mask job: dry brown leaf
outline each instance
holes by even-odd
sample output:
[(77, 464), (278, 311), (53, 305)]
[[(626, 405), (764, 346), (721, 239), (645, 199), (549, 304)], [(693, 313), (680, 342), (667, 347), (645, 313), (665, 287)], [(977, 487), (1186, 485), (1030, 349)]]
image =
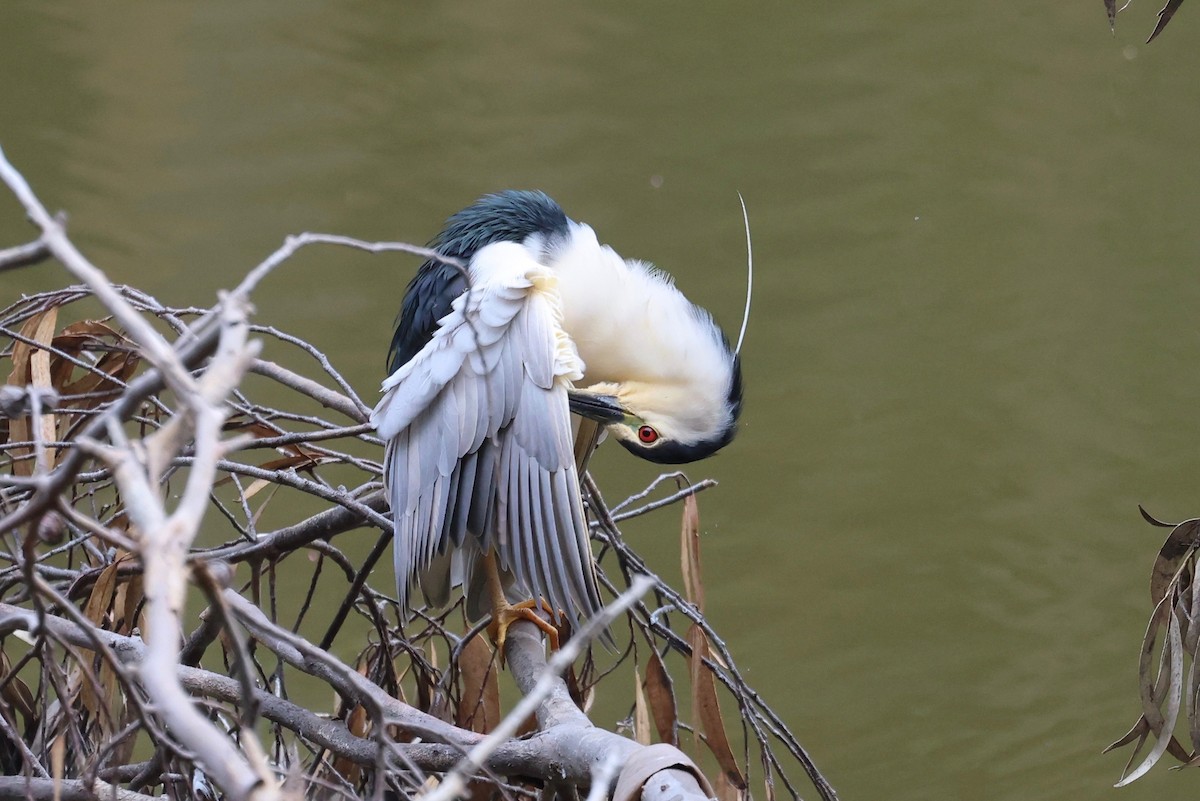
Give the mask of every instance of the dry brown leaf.
[[(1149, 731), (1149, 726), (1144, 716), (1141, 717), (1126, 734), (1103, 749), (1102, 753), (1106, 754), (1116, 749), (1132, 743), (1136, 740), (1144, 740)], [(1141, 748), (1139, 744), (1136, 748)], [(1135, 756), (1137, 752), (1135, 748)]]
[[(281, 432), (259, 421), (245, 418), (232, 418), (223, 425), (223, 431), (230, 432), (235, 431), (241, 434), (249, 434), (255, 439), (271, 439), (281, 436)], [(280, 451), (286, 453), (292, 457), (301, 457), (316, 459), (318, 454), (303, 443), (293, 443), (285, 445), (274, 446)]]
[[(102, 354), (92, 369), (85, 369), (82, 377), (72, 381), (75, 371), (81, 368), (70, 360), (54, 353), (52, 371), (53, 385), (62, 395), (77, 394), (96, 391), (102, 383), (113, 383), (112, 389), (115, 393), (120, 387), (110, 379), (114, 377), (124, 382), (131, 375), (139, 359), (138, 355), (127, 338), (103, 322), (90, 320), (85, 320), (68, 325), (52, 342), (54, 348), (76, 359), (80, 358), (85, 351), (109, 351)], [(101, 398), (68, 402), (72, 405), (90, 409), (98, 404)]]
[(280, 435), (278, 431), (262, 422), (240, 414), (230, 417), (222, 426), (222, 431), (227, 433), (236, 432), (240, 434), (248, 434), (257, 439), (264, 439), (273, 438)]
[(1200, 544), (1200, 518), (1184, 521), (1174, 526), (1161, 548), (1152, 570), (1151, 583), (1151, 602), (1157, 606), (1171, 590), (1184, 562)]
[(473, 637), (464, 648), (458, 661), (461, 681), (461, 693), (456, 718), (456, 725), (480, 733), (489, 733), (500, 720), (500, 703), (497, 673), (495, 668), (493, 652), (481, 637)]
[[(346, 726), (350, 733), (365, 740), (369, 733), (369, 721), (366, 710), (362, 705), (356, 705), (346, 720)], [(361, 767), (358, 763), (341, 756), (339, 756), (333, 760), (333, 770), (352, 785), (357, 785), (361, 777)]]
[[(356, 705), (345, 718), (345, 724), (348, 731), (356, 737), (366, 739), (370, 733), (370, 721), (365, 708), (361, 705)], [(361, 778), (361, 766), (345, 757), (339, 756), (332, 760), (332, 767), (325, 769), (340, 777), (339, 781), (344, 780), (356, 785)], [(365, 677), (369, 675), (373, 649), (369, 648), (360, 655), (355, 669), (359, 675)], [(324, 772), (327, 777), (330, 772)]]
[(12, 669), (7, 653), (0, 648), (0, 678), (7, 679), (0, 693), (0, 698), (11, 708), (20, 713), (23, 718), (23, 729), (28, 728), (36, 715), (36, 709), (34, 697), (27, 684), (17, 676), (8, 679)]
[(100, 628), (104, 628), (104, 619), (114, 603), (117, 574), (121, 563), (126, 557), (122, 555), (101, 571), (95, 582), (83, 611), (85, 616)]
[(79, 701), (94, 719), (100, 714), (99, 710), (101, 705), (100, 699), (96, 696), (93, 682), (84, 679), (81, 667), (77, 665), (68, 675), (67, 694), (70, 699)]
[(650, 659), (647, 665), (645, 684), (646, 694), (650, 710), (661, 742), (678, 745), (677, 707), (671, 679), (659, 654), (652, 649)]
[(113, 631), (125, 635), (131, 634), (134, 628), (139, 627), (136, 618), (137, 610), (144, 597), (142, 574), (138, 573), (130, 576), (124, 581), (119, 584), (114, 598), (113, 609), (119, 615), (113, 622)]
[(1168, 637), (1164, 644), (1163, 667), (1167, 669), (1169, 686), (1166, 698), (1167, 709), (1156, 722), (1155, 717), (1159, 715), (1158, 706), (1143, 705), (1156, 739), (1150, 752), (1139, 766), (1122, 778), (1115, 786), (1119, 787), (1126, 786), (1149, 771), (1173, 744), (1179, 745), (1172, 734), (1182, 702), (1182, 693), (1184, 662), (1182, 639), (1178, 621), (1173, 614), (1168, 619)]
[(700, 556), (700, 525), (697, 500), (694, 494), (684, 498), (682, 515), (681, 536), (681, 565), (686, 599), (702, 612), (704, 607), (704, 596)]
[(633, 724), (635, 741), (642, 745), (647, 745), (651, 744), (650, 727), (650, 716), (646, 697), (640, 672), (635, 664), (634, 670), (635, 688), (635, 704)]
[[(52, 389), (50, 351), (46, 349), (36, 349), (30, 356), (31, 383), (39, 389), (48, 390)], [(49, 347), (52, 341), (57, 319), (57, 308), (51, 308), (44, 314), (34, 334), (35, 340)], [(56, 415), (51, 414), (41, 415), (40, 426), (40, 436), (45, 441), (57, 441)], [(52, 462), (44, 466), (48, 468), (53, 466)]]
[(434, 642), (430, 639), (426, 646), (426, 656), (431, 672), (414, 664), (412, 674), (416, 690), (416, 707), (443, 721), (453, 723), (455, 711), (450, 708), (450, 701), (442, 687), (438, 670), (438, 652)]
[[(279, 484), (272, 484), (272, 489), (268, 495), (254, 512), (250, 522), (254, 525), (257, 526), (263, 513), (264, 513), (267, 507), (283, 486)], [(247, 495), (247, 499), (251, 496)]]
[[(8, 385), (22, 387), (32, 385), (47, 389), (51, 388), (50, 354), (48, 350), (36, 347), (24, 341), (16, 341), (11, 356), (13, 366), (7, 380)], [(21, 328), (21, 336), (47, 346), (52, 342), (57, 317), (57, 307), (52, 307), (30, 317)], [(33, 439), (33, 423), (27, 415), (9, 420), (9, 442), (29, 441)], [(35, 466), (28, 457), (33, 451), (33, 447), (12, 448), (14, 475), (29, 476), (33, 474)], [(56, 441), (56, 416), (52, 414), (42, 416), (37, 425), (41, 438), (47, 441)]]
[(1183, 0), (1169, 0), (1159, 12), (1157, 23), (1151, 35), (1147, 40), (1147, 44), (1153, 41), (1159, 35), (1169, 22), (1181, 5)]
[(102, 659), (100, 663), (98, 682), (103, 695), (102, 700), (108, 713), (101, 713), (98, 718), (104, 740), (114, 734), (124, 713), (122, 688), (117, 674), (108, 660)]
[[(303, 454), (283, 457), (267, 461), (257, 466), (261, 469), (273, 471), (292, 469), (301, 470), (317, 466), (329, 460)], [(226, 485), (232, 482), (232, 476), (226, 476), (214, 483), (214, 487)], [(258, 479), (251, 486), (261, 481), (268, 481), (265, 479)], [(259, 492), (261, 487), (254, 491)]]
[(703, 740), (716, 759), (723, 773), (738, 790), (745, 790), (747, 785), (730, 745), (719, 706), (714, 677), (710, 670), (702, 663), (709, 655), (710, 650), (707, 634), (697, 625), (692, 623), (688, 633), (688, 640), (692, 651), (690, 659), (693, 709), (693, 723), (703, 734)]
[[(703, 734), (702, 738), (716, 759), (723, 772), (737, 789), (744, 790), (747, 786), (730, 746), (721, 714), (713, 674), (702, 662), (711, 656), (707, 634), (696, 624), (692, 624), (688, 633), (688, 641), (691, 646), (690, 673), (692, 689), (693, 723)], [(696, 497), (692, 495), (684, 499), (681, 529), (681, 557), (686, 599), (702, 613), (704, 605), (704, 594), (700, 550), (700, 522)]]
[(716, 794), (717, 801), (741, 801), (745, 796), (744, 792), (734, 785), (725, 773), (721, 773), (717, 775), (714, 789)]
[(54, 797), (55, 801), (61, 798), (61, 783), (65, 775), (66, 736), (64, 732), (55, 738), (51, 745), (51, 774), (54, 780)]
[(120, 393), (123, 389), (122, 385), (133, 375), (139, 362), (138, 354), (134, 352), (110, 352), (101, 357), (99, 361), (79, 378), (64, 384), (56, 385), (63, 396), (85, 395), (89, 397), (69, 399), (65, 402), (70, 406), (85, 409), (94, 408)]
[(260, 478), (254, 480), (251, 484), (247, 486), (243, 493), (243, 497), (247, 500), (251, 499), (260, 491), (274, 483), (267, 479)]
[(83, 350), (83, 345), (89, 342), (96, 342), (103, 343), (108, 338), (116, 345), (132, 346), (132, 344), (124, 334), (113, 328), (105, 322), (97, 320), (81, 320), (64, 327), (54, 341), (56, 346), (63, 350), (74, 351)]

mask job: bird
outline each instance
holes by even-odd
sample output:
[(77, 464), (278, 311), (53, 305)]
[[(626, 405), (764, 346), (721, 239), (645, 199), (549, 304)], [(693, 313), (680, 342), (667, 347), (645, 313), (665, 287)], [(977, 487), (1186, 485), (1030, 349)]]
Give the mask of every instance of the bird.
[(455, 586), (463, 586), (469, 621), (491, 616), (490, 633), (501, 654), (507, 624), (527, 618), (553, 636), (557, 630), (532, 611), (538, 606), (578, 623), (602, 609), (580, 487), (584, 461), (598, 438), (611, 437), (636, 456), (659, 464), (681, 464), (708, 457), (733, 441), (744, 401), (740, 356), (711, 314), (686, 298), (669, 275), (643, 260), (626, 260), (600, 241), (591, 226), (570, 219), (556, 201), (541, 191), (509, 190), (485, 196), (451, 216), (430, 245), (442, 258), (426, 259), (406, 288), (389, 352), (387, 372), (371, 421), (386, 446), (383, 477), (394, 526), (394, 558), (399, 605), (409, 615), (417, 588), (431, 608), (446, 607)]

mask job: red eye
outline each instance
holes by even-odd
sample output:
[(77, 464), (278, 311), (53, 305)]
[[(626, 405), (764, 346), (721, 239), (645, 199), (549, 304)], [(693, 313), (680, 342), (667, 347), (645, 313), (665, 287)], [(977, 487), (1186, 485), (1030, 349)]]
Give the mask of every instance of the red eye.
[(658, 432), (653, 428), (647, 425), (643, 425), (638, 430), (638, 437), (641, 442), (645, 444), (653, 444), (659, 437)]

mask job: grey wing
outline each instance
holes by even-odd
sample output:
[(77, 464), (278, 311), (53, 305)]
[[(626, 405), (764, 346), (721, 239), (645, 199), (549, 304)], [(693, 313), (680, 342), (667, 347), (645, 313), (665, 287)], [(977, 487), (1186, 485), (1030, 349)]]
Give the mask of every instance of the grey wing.
[[(394, 553), (400, 601), (407, 610), (412, 584), (418, 581), (432, 604), (444, 605), (449, 595), (451, 551), (462, 548), (466, 561), (493, 547), (501, 565), (515, 580), (514, 592), (545, 599), (579, 619), (596, 613), (600, 603), (575, 465), (565, 377), (577, 377), (578, 363), (572, 347), (565, 353), (555, 299), (535, 287), (521, 268), (542, 269), (514, 244), (485, 247), (473, 263), (473, 273), (493, 276), (458, 299), (428, 344), (384, 383), (385, 395), (371, 417), (387, 444), (384, 473), (395, 522)], [(502, 268), (482, 269), (479, 260), (502, 260)], [(465, 579), (469, 583), (474, 564), (465, 564)]]

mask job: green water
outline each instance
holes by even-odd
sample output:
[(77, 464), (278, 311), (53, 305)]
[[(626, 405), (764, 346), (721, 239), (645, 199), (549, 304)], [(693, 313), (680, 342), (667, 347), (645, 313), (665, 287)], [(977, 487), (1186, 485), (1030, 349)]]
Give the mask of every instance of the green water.
[[(1200, 18), (1188, 4), (1154, 46), (1142, 46), (1158, 6), (1136, 0), (1111, 37), (1100, 2), (784, 4), (315, 3), (107, 4), (9, 1), (0, 12), (0, 143), (52, 206), (69, 210), (74, 240), (112, 275), (175, 303), (205, 303), (293, 232), (312, 230), (423, 242), (449, 213), (487, 190), (543, 187), (623, 254), (654, 260), (736, 332), (745, 268), (738, 190), (751, 210), (758, 275), (755, 309), (744, 353), (747, 399), (741, 437), (720, 456), (689, 471), (722, 482), (702, 499), (710, 614), (754, 684), (777, 707), (845, 799), (1158, 799), (1196, 795), (1200, 773), (1158, 770), (1130, 790), (1112, 791), (1123, 757), (1098, 754), (1136, 718), (1135, 665), (1145, 617), (1149, 566), (1161, 537), (1138, 520), (1136, 502), (1171, 520), (1200, 513), (1194, 478), (1200, 457), (1195, 208), (1200, 207)], [(261, 318), (320, 344), (366, 398), (373, 398), (399, 297), (414, 263), (329, 251), (303, 253), (255, 296)], [(676, 520), (669, 515), (629, 526), (628, 537), (666, 575), (676, 569)], [(648, 482), (656, 470), (608, 447), (595, 468), (610, 499)], [(58, 284), (63, 274), (50, 265), (2, 277), (4, 297)], [(29, 237), (15, 203), (0, 197), (0, 247)]]

